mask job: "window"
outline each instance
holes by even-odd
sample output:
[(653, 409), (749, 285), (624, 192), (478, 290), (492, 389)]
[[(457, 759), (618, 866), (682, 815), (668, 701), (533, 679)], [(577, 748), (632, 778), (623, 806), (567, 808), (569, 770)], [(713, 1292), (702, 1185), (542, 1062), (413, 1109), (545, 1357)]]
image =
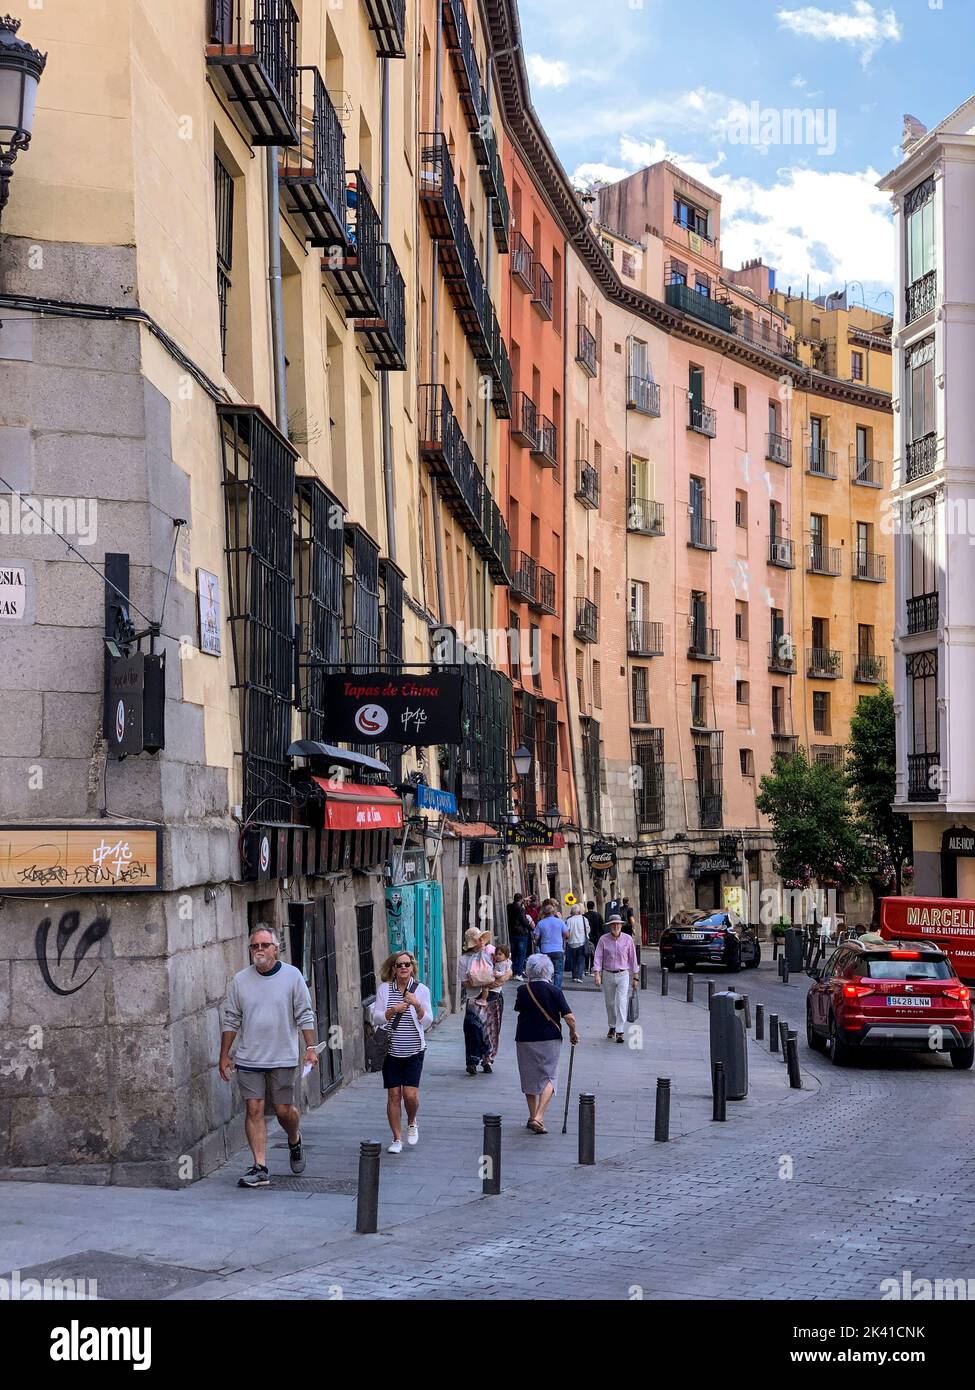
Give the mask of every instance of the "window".
[(597, 609), (600, 607), (601, 591), (601, 572), (597, 569), (593, 569), (593, 581), (592, 600)]
[(784, 687), (772, 686), (771, 691), (772, 734), (777, 735), (784, 732)]
[(907, 243), (907, 283), (913, 284), (935, 269), (934, 210), (934, 178), (928, 178), (905, 198), (905, 220)]
[(814, 731), (819, 734), (829, 735), (831, 731), (830, 724), (830, 697), (829, 692), (813, 691), (813, 719)]
[(576, 661), (576, 674), (577, 696), (578, 704), (580, 711), (583, 711), (584, 705), (584, 656), (582, 650), (577, 648), (575, 653)]
[(335, 525), (336, 519), (344, 519), (344, 511), (339, 502), (315, 479), (306, 477), (296, 480), (295, 599), (300, 666), (299, 671), (300, 707), (303, 714), (303, 737), (313, 740), (323, 740), (325, 732), (325, 668), (312, 662), (338, 664), (341, 654), (344, 540), (342, 525)]
[(923, 753), (936, 753), (939, 747), (937, 713), (937, 651), (928, 651), (909, 656), (905, 665), (911, 704), (912, 752), (916, 754)]
[(912, 499), (910, 520), (911, 570), (911, 597), (917, 597), (933, 593), (937, 590), (935, 554), (935, 500), (932, 495)]
[(674, 284), (683, 285), (687, 285), (688, 269), (686, 264), (674, 258), (670, 260), (669, 283)]
[(594, 335), (596, 340), (596, 357), (597, 365), (601, 367), (602, 363), (602, 319), (601, 314), (597, 311), (595, 315)]
[(675, 223), (700, 236), (709, 239), (708, 230), (708, 213), (690, 203), (681, 196), (675, 195), (673, 201), (673, 219)]
[(636, 261), (634, 256), (631, 252), (623, 251), (621, 257), (621, 271), (623, 275), (629, 278), (634, 278), (636, 273)]
[(552, 270), (552, 299), (553, 325), (557, 333), (562, 333), (562, 303), (563, 277), (561, 256), (557, 251), (553, 251)]
[(858, 657), (862, 662), (874, 656), (874, 627), (870, 625), (858, 624)]
[(736, 640), (741, 641), (748, 641), (748, 634), (749, 630), (748, 619), (748, 605), (747, 601), (736, 600), (735, 609), (735, 632)]
[(631, 672), (632, 702), (632, 717), (634, 723), (645, 724), (650, 723), (648, 678), (649, 674), (647, 668), (634, 666)]
[(932, 336), (915, 347), (908, 354), (908, 408), (909, 412), (908, 431), (910, 441), (915, 442), (934, 432), (936, 428), (935, 403), (935, 342)]
[(710, 277), (699, 271), (695, 273), (695, 292), (705, 298), (711, 298), (711, 284)]
[(509, 638), (510, 664), (512, 679), (518, 681), (521, 675), (520, 666), (520, 623), (519, 614), (509, 609)]
[(743, 776), (750, 777), (754, 777), (754, 762), (752, 750), (745, 748), (739, 749), (740, 765), (740, 769)]
[(553, 634), (551, 640), (551, 653), (552, 675), (555, 685), (561, 685), (561, 645), (559, 636)]
[(733, 389), (734, 409), (743, 412), (745, 411), (746, 392), (744, 386), (735, 383)]
[(741, 680), (736, 680), (736, 704), (744, 706), (748, 706), (750, 702), (750, 687), (749, 682)]
[(355, 908), (361, 999), (364, 1002), (375, 997), (376, 991), (375, 966), (373, 943), (373, 918), (374, 904), (357, 904)]
[(222, 360), (225, 366), (227, 355), (227, 331), (229, 294), (231, 286), (230, 274), (232, 267), (234, 194), (233, 177), (216, 154), (214, 160), (216, 228), (217, 280)]
[(706, 677), (699, 675), (691, 675), (691, 724), (696, 727), (707, 727), (706, 692)]
[(782, 513), (781, 504), (777, 502), (770, 502), (769, 507), (769, 522), (770, 538), (773, 542), (779, 538), (782, 532)]
[(747, 512), (747, 493), (742, 490), (736, 490), (735, 499), (735, 523), (737, 527), (743, 528), (747, 528), (748, 521)]
[(608, 237), (601, 237), (600, 240), (602, 248), (610, 263), (614, 260), (614, 244)]
[(779, 403), (769, 399), (768, 406), (768, 429), (770, 434), (776, 435), (780, 432), (779, 428), (780, 422), (780, 410)]
[(601, 708), (601, 664), (598, 660), (593, 660), (592, 667), (592, 682), (593, 702), (594, 708)]
[(635, 810), (638, 829), (642, 831), (660, 829), (663, 824), (664, 809), (663, 752), (663, 729), (648, 729), (633, 733), (631, 737), (631, 756), (634, 767), (638, 770), (635, 791)]
[(811, 621), (812, 646), (815, 650), (820, 651), (827, 649), (829, 645), (829, 624), (828, 619), (814, 616)]
[(864, 378), (864, 356), (863, 352), (851, 351), (851, 376), (853, 381), (862, 381)]
[(862, 463), (870, 458), (870, 428), (858, 425), (856, 428), (856, 456), (858, 463)]

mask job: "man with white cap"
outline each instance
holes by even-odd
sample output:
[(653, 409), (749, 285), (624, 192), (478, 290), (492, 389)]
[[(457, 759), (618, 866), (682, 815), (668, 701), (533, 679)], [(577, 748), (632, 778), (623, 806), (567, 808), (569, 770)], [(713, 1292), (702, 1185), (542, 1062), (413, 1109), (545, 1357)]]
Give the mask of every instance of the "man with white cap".
[(633, 937), (623, 934), (623, 921), (619, 912), (611, 912), (606, 920), (607, 931), (600, 937), (596, 947), (593, 965), (594, 980), (597, 987), (602, 987), (607, 1012), (608, 1028), (607, 1037), (621, 1044), (625, 1041), (624, 1030), (631, 979), (635, 989), (639, 982), (639, 971)]

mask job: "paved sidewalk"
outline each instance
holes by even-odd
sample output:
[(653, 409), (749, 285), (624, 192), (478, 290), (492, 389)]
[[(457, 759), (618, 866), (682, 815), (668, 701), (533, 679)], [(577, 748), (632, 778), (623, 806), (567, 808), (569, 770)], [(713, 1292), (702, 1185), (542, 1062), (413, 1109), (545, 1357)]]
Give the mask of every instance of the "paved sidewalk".
[[(503, 1202), (525, 1208), (533, 1195), (580, 1176), (577, 1160), (577, 1092), (590, 1091), (596, 1095), (597, 1167), (621, 1169), (653, 1148), (654, 1092), (658, 1074), (672, 1079), (671, 1136), (676, 1139), (711, 1126), (706, 983), (699, 979), (697, 1004), (687, 1005), (682, 990), (662, 999), (655, 989), (640, 993), (641, 1017), (624, 1048), (607, 1040), (602, 999), (591, 986), (567, 989), (583, 1038), (576, 1052), (567, 1136), (560, 1135), (569, 1046), (563, 1048), (559, 1095), (548, 1112), (549, 1135), (536, 1137), (524, 1128), (528, 1112), (518, 1086), (514, 1039), (514, 988), (508, 987), (501, 1049), (494, 1075), (466, 1076), (460, 1018), (452, 1017), (430, 1034), (421, 1095), (420, 1144), (396, 1156), (386, 1154), (385, 1096), (379, 1077), (362, 1076), (304, 1119), (308, 1187), (326, 1190), (239, 1190), (235, 1182), (250, 1160), (246, 1150), (220, 1172), (182, 1191), (37, 1183), (0, 1183), (0, 1272), (18, 1268), (24, 1275), (52, 1262), (64, 1276), (98, 1277), (102, 1297), (231, 1297), (264, 1280), (308, 1267), (331, 1244), (345, 1245), (354, 1229), (358, 1145), (362, 1139), (382, 1139), (380, 1230), (463, 1211), (482, 1199), (477, 1168), (482, 1149), (482, 1113), (503, 1115)], [(804, 1102), (810, 1091), (790, 1092), (784, 1066), (759, 1046), (750, 1045), (750, 1097), (729, 1105), (741, 1138), (770, 1111)], [(289, 1176), (284, 1136), (271, 1122), (271, 1173)], [(88, 1251), (127, 1259), (95, 1259)]]

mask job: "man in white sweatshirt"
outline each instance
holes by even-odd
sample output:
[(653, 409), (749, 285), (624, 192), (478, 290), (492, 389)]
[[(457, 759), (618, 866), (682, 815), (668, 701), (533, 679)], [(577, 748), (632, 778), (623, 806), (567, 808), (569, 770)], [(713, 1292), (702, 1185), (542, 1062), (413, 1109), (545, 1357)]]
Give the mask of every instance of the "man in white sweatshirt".
[[(279, 945), (275, 929), (260, 923), (250, 933), (249, 950), (253, 964), (234, 975), (222, 1012), (223, 1027), (219, 1068), (222, 1079), (229, 1082), (232, 1065), (236, 1069), (238, 1085), (246, 1106), (245, 1131), (255, 1162), (237, 1185), (249, 1188), (271, 1185), (266, 1159), (267, 1131), (264, 1117), (265, 1099), (269, 1099), (288, 1138), (291, 1172), (300, 1173), (305, 1167), (295, 1095), (295, 1073), (299, 1058), (298, 1029), (303, 1033), (305, 1063), (316, 1063), (314, 1016), (309, 990), (299, 969), (278, 960)], [(232, 1064), (229, 1049), (238, 1039)]]

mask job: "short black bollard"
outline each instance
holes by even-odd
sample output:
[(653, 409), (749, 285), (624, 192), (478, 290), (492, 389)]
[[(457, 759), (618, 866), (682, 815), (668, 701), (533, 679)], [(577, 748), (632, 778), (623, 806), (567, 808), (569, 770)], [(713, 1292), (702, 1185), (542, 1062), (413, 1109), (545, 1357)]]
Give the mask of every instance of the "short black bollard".
[(687, 976), (686, 993), (686, 1002), (694, 1002), (694, 975), (689, 972)]
[(494, 1114), (483, 1114), (483, 1137), (482, 1160), (484, 1171), (482, 1182), (482, 1195), (500, 1195), (501, 1188), (501, 1116)]
[(640, 989), (645, 991), (648, 987), (649, 977), (649, 964), (641, 961), (640, 968)]
[(591, 1093), (579, 1093), (579, 1120), (578, 1161), (580, 1165), (593, 1165), (595, 1161), (595, 1096)]
[(372, 1234), (377, 1233), (381, 1144), (377, 1142), (361, 1141), (360, 1146), (358, 1177), (356, 1234)]
[(773, 951), (772, 958), (774, 962), (778, 959), (780, 943), (781, 939), (779, 935), (773, 935)]
[(769, 1049), (771, 1053), (777, 1053), (779, 1046), (778, 1015), (774, 1013), (769, 1013)]
[(708, 993), (708, 1002), (709, 1008), (715, 992), (715, 982), (710, 979), (707, 981)]
[(782, 1061), (787, 1062), (786, 1049), (786, 1045), (789, 1028), (786, 1021), (779, 1021), (779, 1039), (782, 1056)]
[(669, 1134), (671, 1083), (669, 1078), (657, 1077), (654, 1142), (669, 1142)]
[(666, 968), (661, 968), (661, 995), (666, 997), (669, 993), (669, 970)]
[(777, 963), (777, 972), (780, 979), (782, 978), (784, 966), (785, 966), (785, 958), (784, 955), (778, 958)]
[(786, 1056), (790, 1087), (794, 1089), (801, 1089), (802, 1086), (798, 1055), (798, 1039), (796, 1031), (790, 1030), (787, 1035), (786, 1050)]
[(763, 1004), (757, 1004), (755, 1012), (755, 1036), (756, 1040), (760, 1041), (764, 1040), (765, 1034), (765, 1010)]
[(744, 994), (742, 997), (744, 1001), (744, 1017), (746, 1030), (751, 1028), (752, 1022), (750, 1003), (749, 996)]
[(783, 955), (782, 962), (782, 983), (786, 986), (789, 982), (789, 977), (790, 973), (787, 959)]
[(724, 1063), (716, 1061), (713, 1065), (712, 1083), (713, 1095), (713, 1109), (712, 1120), (717, 1121), (726, 1121), (726, 1079)]

